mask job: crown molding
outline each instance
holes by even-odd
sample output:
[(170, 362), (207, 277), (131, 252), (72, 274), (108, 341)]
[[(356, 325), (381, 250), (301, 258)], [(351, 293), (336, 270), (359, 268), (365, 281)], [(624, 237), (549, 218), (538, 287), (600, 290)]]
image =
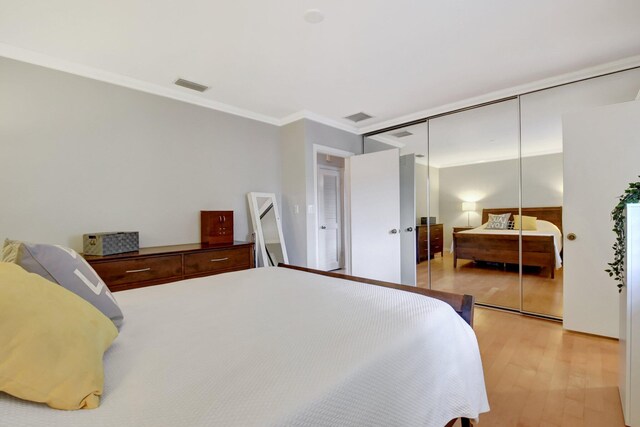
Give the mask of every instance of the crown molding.
[(279, 123), (281, 127), (302, 119), (306, 119), (323, 124), (338, 129), (355, 134), (361, 134), (357, 127), (346, 124), (339, 121), (318, 114), (307, 110), (302, 110), (282, 118)]
[(95, 68), (56, 58), (36, 52), (2, 43), (0, 43), (0, 56), (84, 77), (121, 86), (140, 91), (192, 104), (222, 112), (274, 125), (279, 126), (281, 121), (275, 118), (219, 102), (199, 97), (178, 89), (168, 88), (163, 86)]
[(283, 126), (301, 119), (307, 119), (355, 134), (360, 134), (357, 128), (306, 110), (302, 110), (282, 118), (276, 118), (205, 98), (185, 92), (181, 89), (175, 89), (87, 66), (7, 44), (0, 43), (0, 56), (92, 79), (180, 101), (222, 112), (266, 123), (278, 126)]
[(629, 68), (640, 66), (640, 55), (529, 83), (440, 106), (363, 127), (357, 127), (304, 109), (280, 119), (212, 100), (171, 88), (76, 63), (7, 44), (0, 43), (0, 56), (116, 85), (180, 101), (226, 113), (278, 126), (283, 126), (302, 119), (308, 119), (338, 129), (358, 135), (401, 124), (411, 121), (507, 97), (525, 93)]
[(440, 114), (500, 99), (523, 94), (543, 89), (605, 74), (640, 66), (640, 55), (638, 55), (563, 74), (521, 85), (488, 93), (478, 96), (413, 113), (360, 128), (359, 131), (362, 134), (372, 132), (389, 127), (398, 125)]
[(368, 138), (397, 148), (403, 148), (407, 145), (406, 144), (399, 141), (397, 141), (384, 135), (375, 135)]
[(560, 149), (552, 149), (548, 150), (543, 150), (520, 155), (520, 157), (511, 155), (498, 156), (487, 159), (476, 161), (470, 161), (442, 164), (434, 164), (432, 163), (428, 166), (434, 167), (440, 169), (463, 166), (474, 165), (486, 164), (494, 162), (509, 160), (516, 160), (519, 158), (526, 158), (542, 156), (556, 154), (561, 154), (564, 152)]

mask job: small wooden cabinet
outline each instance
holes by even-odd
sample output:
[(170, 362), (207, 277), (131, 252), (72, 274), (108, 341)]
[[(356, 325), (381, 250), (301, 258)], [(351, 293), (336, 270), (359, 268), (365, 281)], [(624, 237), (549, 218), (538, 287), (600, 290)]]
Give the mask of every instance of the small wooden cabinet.
[(85, 256), (85, 258), (106, 284), (111, 291), (117, 291), (154, 285), (226, 272), (254, 268), (254, 244), (250, 242), (236, 242), (225, 245), (210, 245), (202, 243), (145, 248), (141, 248), (140, 251), (107, 256)]
[(213, 245), (214, 244), (233, 244), (234, 240), (234, 230), (233, 211), (201, 211), (201, 243)]
[(443, 228), (443, 224), (433, 224), (431, 225), (418, 225), (416, 234), (417, 244), (417, 261), (418, 263), (429, 258), (429, 246), (432, 259), (435, 253), (440, 253), (442, 257), (444, 253)]

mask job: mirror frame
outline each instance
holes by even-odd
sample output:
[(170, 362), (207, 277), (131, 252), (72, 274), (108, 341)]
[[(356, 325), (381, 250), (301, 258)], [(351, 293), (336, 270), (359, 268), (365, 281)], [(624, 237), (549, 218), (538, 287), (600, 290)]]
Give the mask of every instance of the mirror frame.
[(250, 214), (253, 228), (256, 239), (256, 250), (260, 255), (262, 263), (262, 267), (268, 267), (269, 265), (267, 253), (260, 216), (260, 208), (258, 205), (258, 198), (266, 198), (272, 201), (276, 222), (283, 258), (283, 263), (288, 264), (289, 262), (282, 231), (281, 220), (276, 195), (273, 193), (249, 192), (247, 195), (250, 210)]

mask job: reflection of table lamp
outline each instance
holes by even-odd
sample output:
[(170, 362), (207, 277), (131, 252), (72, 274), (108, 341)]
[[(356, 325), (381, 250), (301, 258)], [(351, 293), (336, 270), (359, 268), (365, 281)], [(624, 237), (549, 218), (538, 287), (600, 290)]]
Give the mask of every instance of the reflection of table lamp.
[(475, 211), (476, 209), (476, 203), (474, 202), (463, 202), (462, 205), (462, 210), (467, 213), (468, 221), (468, 225), (466, 226), (470, 226), (470, 212)]

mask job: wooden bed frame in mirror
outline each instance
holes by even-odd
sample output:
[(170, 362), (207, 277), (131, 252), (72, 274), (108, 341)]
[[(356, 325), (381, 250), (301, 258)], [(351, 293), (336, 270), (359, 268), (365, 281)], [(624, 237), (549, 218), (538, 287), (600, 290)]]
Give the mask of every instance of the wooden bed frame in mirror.
[[(472, 328), (473, 326), (474, 304), (475, 300), (473, 296), (426, 289), (376, 280), (342, 274), (301, 267), (279, 263), (278, 267), (291, 269), (331, 277), (379, 286), (415, 293), (434, 298), (445, 302), (451, 306)], [(452, 427), (459, 418), (463, 427), (471, 427), (470, 419), (461, 417), (453, 419), (444, 427)]]
[[(453, 264), (456, 269), (458, 259), (466, 259), (476, 261), (494, 262), (508, 264), (519, 264), (520, 260), (519, 253), (519, 235), (480, 234), (466, 233), (453, 233), (453, 239), (454, 259)], [(522, 235), (522, 263), (526, 266), (545, 267), (549, 269), (551, 278), (555, 277), (555, 268), (556, 264), (554, 240), (552, 236), (538, 236)], [(535, 207), (533, 208), (522, 208), (522, 215), (535, 217), (539, 220), (545, 220), (554, 224), (562, 231), (562, 207)], [(493, 209), (483, 209), (482, 216), (482, 224), (487, 223), (489, 214), (497, 214), (512, 213), (510, 220), (513, 220), (513, 215), (518, 213), (518, 208), (495, 208)]]

